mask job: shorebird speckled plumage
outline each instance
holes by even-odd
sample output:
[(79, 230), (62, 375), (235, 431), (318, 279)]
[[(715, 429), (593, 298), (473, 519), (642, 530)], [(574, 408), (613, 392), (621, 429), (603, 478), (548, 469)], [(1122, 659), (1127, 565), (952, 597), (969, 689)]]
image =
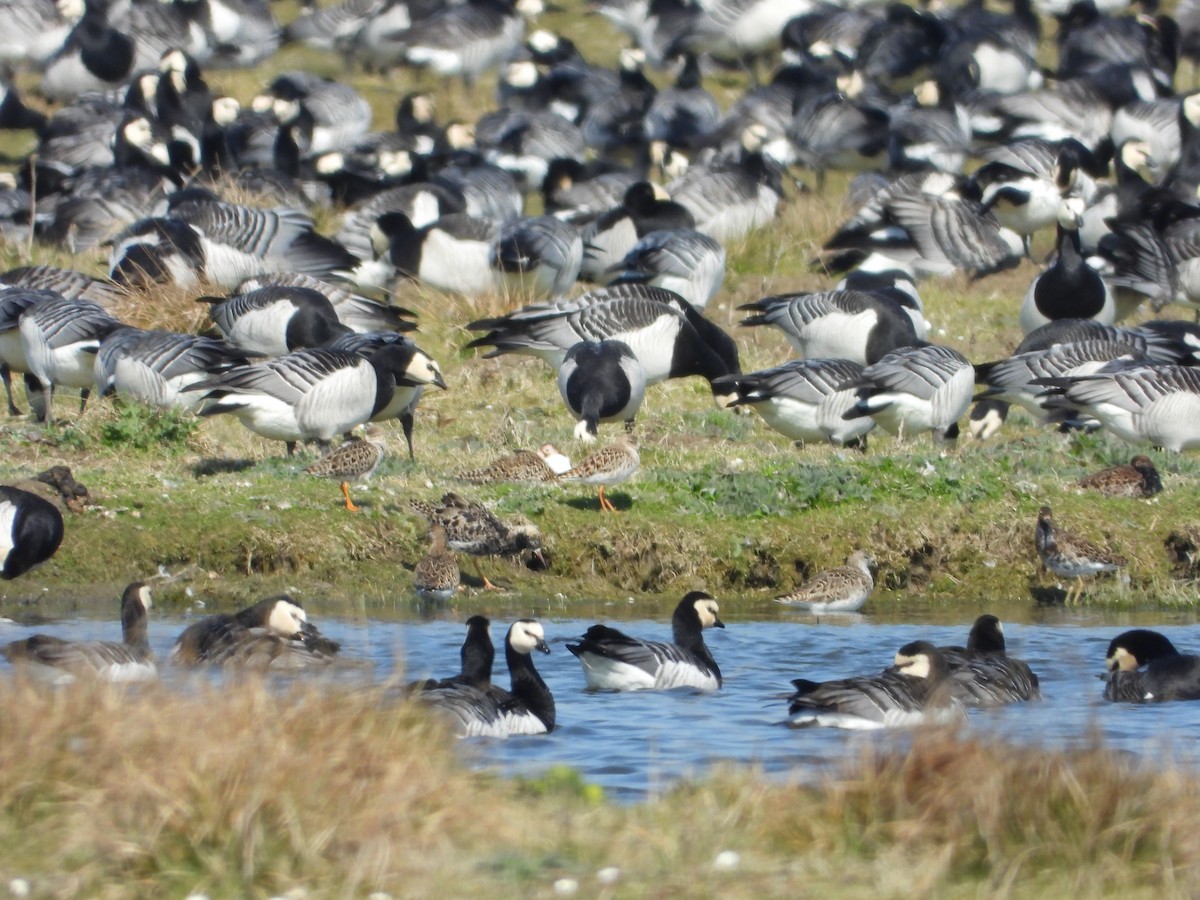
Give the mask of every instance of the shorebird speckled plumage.
[(623, 435), (617, 441), (590, 454), (581, 462), (560, 476), (561, 481), (576, 481), (598, 485), (599, 510), (616, 512), (616, 508), (605, 495), (605, 487), (623, 483), (635, 473), (641, 464), (635, 439), (630, 435)]
[[(432, 524), (438, 524), (444, 529), (448, 546), (453, 550), (475, 556), (513, 556), (529, 549), (537, 558), (542, 559), (542, 537), (536, 526), (527, 522), (505, 522), (481, 504), (467, 500), (452, 492), (447, 492), (438, 504), (410, 499), (410, 508)], [(480, 573), (476, 561), (476, 569), (485, 589), (495, 589), (494, 585)]]
[(1136, 455), (1128, 463), (1110, 467), (1088, 475), (1078, 481), (1078, 487), (1096, 491), (1107, 496), (1119, 497), (1148, 498), (1162, 491), (1162, 482), (1159, 474), (1151, 459), (1144, 455)]
[(546, 483), (555, 481), (560, 472), (570, 468), (569, 459), (565, 468), (556, 468), (560, 460), (565, 459), (552, 444), (544, 444), (537, 452), (521, 449), (479, 468), (464, 471), (458, 475), (460, 479), (474, 483), (514, 482), (519, 483)]
[(845, 565), (820, 572), (788, 593), (776, 598), (776, 602), (801, 608), (809, 612), (820, 613), (838, 612), (843, 613), (857, 612), (863, 605), (873, 589), (874, 583), (869, 567), (873, 560), (864, 550), (855, 550), (848, 558)]
[(367, 425), (362, 438), (351, 438), (326, 454), (322, 458), (305, 469), (307, 474), (340, 480), (346, 508), (350, 511), (356, 511), (360, 508), (351, 499), (349, 485), (350, 481), (366, 481), (374, 473), (386, 455), (386, 440), (382, 429), (376, 425)]
[(431, 526), (430, 533), (432, 544), (428, 552), (417, 564), (414, 570), (413, 580), (414, 590), (421, 601), (432, 604), (443, 603), (450, 599), (459, 588), (460, 572), (456, 555), (449, 549), (445, 529), (435, 521)]
[(1116, 571), (1127, 563), (1125, 559), (1108, 548), (1103, 548), (1077, 535), (1058, 529), (1054, 524), (1050, 508), (1044, 506), (1039, 511), (1035, 535), (1035, 545), (1043, 567), (1059, 577), (1076, 579), (1077, 584), (1066, 592), (1065, 605), (1077, 602), (1083, 591), (1083, 577)]

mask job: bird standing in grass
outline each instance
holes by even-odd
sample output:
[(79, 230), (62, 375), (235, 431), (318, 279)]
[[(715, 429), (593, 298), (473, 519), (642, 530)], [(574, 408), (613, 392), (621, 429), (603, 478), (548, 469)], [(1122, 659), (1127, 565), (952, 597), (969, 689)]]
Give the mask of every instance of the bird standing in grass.
[(1083, 578), (1107, 572), (1114, 572), (1127, 564), (1125, 559), (1107, 548), (1103, 548), (1077, 535), (1056, 528), (1049, 507), (1042, 507), (1039, 511), (1035, 535), (1035, 545), (1043, 567), (1059, 577), (1076, 579), (1077, 584), (1067, 591), (1065, 602), (1068, 606), (1077, 601), (1083, 592)]
[(635, 473), (641, 464), (635, 440), (632, 435), (623, 435), (614, 443), (599, 449), (588, 456), (581, 462), (561, 475), (560, 479), (566, 481), (577, 481), (598, 486), (599, 507), (601, 511), (617, 512), (616, 508), (605, 496), (605, 487), (623, 483)]
[(353, 503), (349, 490), (350, 480), (366, 481), (371, 477), (386, 456), (386, 443), (383, 431), (379, 426), (371, 424), (366, 427), (363, 437), (347, 440), (304, 470), (307, 474), (340, 480), (342, 493), (345, 499), (345, 508), (350, 511), (357, 511), (361, 508)]

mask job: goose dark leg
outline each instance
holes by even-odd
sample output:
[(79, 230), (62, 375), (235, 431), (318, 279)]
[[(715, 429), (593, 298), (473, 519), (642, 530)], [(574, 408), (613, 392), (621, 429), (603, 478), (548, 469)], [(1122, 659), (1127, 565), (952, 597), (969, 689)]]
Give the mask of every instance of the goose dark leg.
[(14, 416), (20, 416), (21, 410), (15, 406), (12, 393), (11, 370), (7, 364), (0, 364), (0, 378), (3, 382), (7, 397), (9, 415)]
[(407, 445), (410, 461), (414, 459), (413, 438), (414, 420), (414, 416), (412, 412), (407, 412), (399, 416), (403, 432)]
[(91, 393), (90, 389), (86, 388), (81, 389), (80, 400), (80, 407), (79, 412), (81, 416), (86, 409), (86, 405)]

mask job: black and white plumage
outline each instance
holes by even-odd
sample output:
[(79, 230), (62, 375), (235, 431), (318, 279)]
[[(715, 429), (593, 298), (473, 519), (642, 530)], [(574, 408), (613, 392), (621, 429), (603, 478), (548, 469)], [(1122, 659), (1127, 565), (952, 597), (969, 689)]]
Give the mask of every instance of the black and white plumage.
[(20, 576), (53, 556), (61, 544), (64, 534), (64, 524), (62, 514), (56, 506), (35, 494), (11, 486), (0, 486), (0, 550), (3, 554), (0, 578), (10, 580)]
[(172, 663), (183, 666), (219, 665), (250, 669), (278, 671), (330, 665), (340, 648), (339, 643), (326, 637), (308, 621), (307, 613), (297, 601), (286, 595), (264, 599), (234, 614), (222, 614), (206, 617), (186, 628), (173, 645), (169, 658)]
[(703, 311), (711, 299), (719, 292), (725, 276), (726, 252), (722, 244), (709, 236), (690, 229), (654, 230), (640, 238), (621, 259), (606, 270), (602, 278), (610, 284), (644, 284), (669, 290), (680, 295), (698, 311)]
[[(433, 289), (469, 296), (492, 293), (497, 289), (497, 275), (491, 266), (491, 251), (499, 229), (495, 223), (460, 213), (443, 216), (421, 227), (416, 226), (405, 213), (386, 213), (374, 223), (387, 240), (385, 259), (390, 265), (385, 277), (390, 278), (393, 273), (414, 280)], [(374, 276), (364, 278), (364, 274), (377, 268), (377, 261), (366, 263), (355, 269), (354, 278), (358, 283), (373, 284), (381, 280)]]
[(299, 123), (303, 145), (302, 152), (310, 156), (350, 148), (370, 130), (372, 113), (370, 104), (350, 85), (294, 69), (276, 76), (265, 92), (254, 99), (252, 107), (262, 111), (270, 110), (279, 123)]
[(468, 329), (488, 332), (470, 343), (468, 347), (492, 346), (487, 358), (515, 352), (538, 356), (557, 369), (570, 348), (582, 340), (618, 340), (627, 344), (641, 363), (648, 385), (670, 378), (700, 375), (711, 381), (722, 375), (740, 373), (737, 349), (731, 337), (672, 292), (643, 285), (621, 285), (598, 289), (575, 299), (554, 304), (533, 305), (499, 318), (479, 320), (468, 325)]
[(67, 101), (87, 92), (101, 92), (122, 86), (137, 69), (152, 68), (157, 62), (159, 54), (123, 30), (116, 28), (109, 22), (107, 4), (88, 4), (60, 47), (45, 63), (39, 91), (50, 100)]
[(756, 411), (771, 428), (795, 442), (827, 442), (837, 445), (865, 446), (865, 436), (876, 424), (870, 417), (843, 418), (845, 412), (858, 403), (857, 389), (842, 387), (861, 378), (864, 366), (854, 361), (841, 359), (808, 359), (790, 361), (779, 366), (746, 374), (724, 376), (713, 381), (719, 404), (729, 407), (746, 406)]
[(660, 186), (640, 180), (626, 190), (621, 203), (601, 214), (584, 228), (581, 236), (584, 243), (584, 260), (580, 273), (582, 278), (594, 282), (607, 283), (606, 274), (610, 268), (622, 260), (639, 239), (654, 231), (674, 229), (692, 229), (695, 224), (692, 214), (685, 207), (671, 200)]
[(490, 685), (495, 653), (490, 634), (490, 621), (486, 616), (474, 615), (466, 619), (467, 635), (460, 649), (460, 670), (458, 674), (439, 680), (428, 679), (412, 683), (407, 686), (408, 691), (436, 690), (440, 688), (461, 685), (485, 686)]
[(340, 322), (357, 333), (384, 331), (405, 332), (415, 330), (417, 326), (413, 320), (417, 314), (411, 310), (397, 305), (377, 301), (356, 293), (344, 286), (319, 279), (309, 275), (286, 273), (273, 273), (247, 279), (238, 286), (237, 293), (244, 294), (269, 286), (306, 289), (320, 292), (329, 300)]
[(185, 390), (203, 392), (201, 416), (232, 413), (248, 428), (263, 437), (287, 442), (290, 453), (298, 440), (326, 441), (372, 419), (391, 403), (398, 386), (446, 385), (436, 362), (410, 342), (386, 345), (367, 359), (348, 351), (323, 349), (304, 350), (266, 361), (238, 367), (190, 386)]
[(738, 307), (756, 313), (741, 320), (743, 326), (771, 325), (780, 328), (799, 356), (806, 359), (846, 359), (865, 365), (875, 364), (891, 351), (917, 344), (918, 340), (912, 320), (895, 301), (888, 297), (856, 290), (835, 290), (765, 297)]
[(393, 187), (369, 197), (352, 207), (345, 215), (334, 238), (358, 260), (373, 260), (386, 246), (386, 236), (383, 231), (374, 227), (380, 218), (389, 213), (403, 213), (416, 228), (422, 228), (445, 216), (465, 212), (466, 202), (460, 191), (442, 184), (426, 182), (416, 182)]
[(122, 288), (111, 281), (95, 277), (76, 270), (44, 265), (16, 267), (0, 275), (0, 284), (34, 289), (55, 291), (68, 299), (86, 300), (104, 306), (110, 306), (124, 298), (126, 294)]
[(39, 418), (46, 418), (44, 387), (36, 378), (28, 374), (29, 368), (20, 331), (20, 318), (29, 309), (38, 303), (61, 300), (63, 296), (56, 291), (34, 288), (15, 287), (0, 291), (0, 377), (5, 387), (9, 415), (21, 414), (13, 400), (11, 378), (12, 372), (25, 373), (26, 392), (30, 403), (36, 407)]
[(578, 231), (572, 226), (553, 216), (544, 216), (514, 220), (502, 226), (490, 248), (490, 263), (503, 285), (517, 295), (540, 299), (562, 297), (569, 291), (578, 277), (583, 258), (583, 243)]
[(210, 304), (210, 316), (226, 342), (236, 349), (251, 355), (278, 356), (300, 349), (317, 347), (350, 330), (342, 324), (330, 300), (322, 293), (313, 289), (272, 284), (228, 297), (203, 297), (198, 301)]
[(1134, 629), (1120, 634), (1111, 641), (1106, 656), (1106, 669), (1104, 698), (1111, 701), (1137, 703), (1200, 699), (1200, 657), (1179, 652), (1168, 638), (1160, 633), (1144, 629)]
[(685, 595), (676, 607), (672, 617), (672, 643), (647, 641), (627, 636), (619, 630), (602, 625), (591, 626), (579, 641), (566, 647), (580, 660), (589, 690), (630, 690), (645, 689), (662, 690), (682, 687), (709, 691), (721, 688), (722, 675), (703, 638), (703, 629), (710, 627), (725, 628), (718, 615), (718, 603), (709, 593), (694, 590)]
[(887, 432), (905, 437), (931, 431), (937, 441), (951, 441), (957, 438), (959, 418), (966, 412), (973, 395), (974, 371), (969, 361), (960, 353), (950, 348), (937, 345), (924, 345), (894, 350), (866, 368), (858, 379), (847, 381), (842, 388), (858, 387), (858, 403), (843, 415), (848, 419), (869, 415)]
[(428, 68), (442, 76), (463, 78), (467, 83), (473, 83), (480, 75), (508, 58), (518, 46), (524, 33), (524, 21), (512, 0), (467, 0), (463, 3), (446, 5), (427, 18), (416, 23), (396, 38), (403, 46), (402, 60), (410, 66)]
[(952, 674), (951, 685), (956, 697), (967, 707), (993, 707), (1040, 698), (1039, 679), (1026, 662), (1007, 656), (1003, 627), (998, 618), (986, 613), (978, 617), (971, 628), (966, 648), (941, 648), (942, 655)]
[(876, 675), (855, 677), (821, 683), (798, 678), (792, 682), (796, 689), (789, 699), (790, 726), (794, 727), (825, 726), (862, 730), (957, 722), (964, 718), (964, 708), (954, 696), (950, 682), (950, 671), (938, 648), (926, 641), (918, 641), (906, 645), (897, 652), (893, 666)]
[(456, 732), (462, 737), (507, 737), (511, 735), (530, 735), (550, 733), (555, 727), (555, 704), (553, 696), (533, 664), (532, 651), (550, 653), (541, 624), (532, 619), (518, 619), (510, 628), (505, 639), (505, 653), (511, 679), (509, 691), (489, 683), (444, 682), (419, 692), (414, 697), (448, 715)]
[(623, 421), (629, 429), (644, 397), (646, 382), (644, 370), (628, 345), (616, 340), (582, 341), (568, 350), (558, 373), (559, 391), (568, 408), (578, 420), (573, 433), (577, 440), (596, 441), (599, 422)]
[(113, 330), (100, 343), (94, 362), (94, 379), (100, 396), (113, 394), (158, 408), (175, 408), (194, 411), (200, 406), (200, 395), (184, 393), (185, 388), (232, 366), (247, 363), (246, 355), (222, 341), (202, 336), (162, 331), (149, 331), (125, 326)]
[(125, 588), (121, 601), (122, 641), (71, 641), (44, 634), (38, 634), (0, 647), (0, 652), (14, 667), (58, 683), (70, 683), (80, 676), (111, 682), (124, 682), (148, 680), (157, 677), (157, 669), (148, 639), (147, 614), (152, 605), (149, 587), (141, 582), (134, 582)]
[(666, 184), (667, 192), (674, 201), (687, 209), (693, 215), (696, 229), (723, 243), (740, 238), (753, 230), (764, 226), (773, 220), (783, 195), (782, 181), (779, 168), (762, 154), (763, 129), (752, 125), (744, 136), (741, 156), (731, 161), (715, 162), (709, 166), (691, 166), (684, 175)]
[(1069, 318), (1090, 318), (1105, 324), (1112, 324), (1115, 316), (1115, 306), (1112, 293), (1100, 274), (1090, 266), (1082, 254), (1078, 229), (1082, 221), (1084, 205), (1080, 198), (1067, 198), (1062, 201), (1058, 215), (1057, 253), (1054, 262), (1034, 279), (1027, 292), (1021, 307), (1020, 322), (1023, 334), (1028, 334), (1051, 320)]

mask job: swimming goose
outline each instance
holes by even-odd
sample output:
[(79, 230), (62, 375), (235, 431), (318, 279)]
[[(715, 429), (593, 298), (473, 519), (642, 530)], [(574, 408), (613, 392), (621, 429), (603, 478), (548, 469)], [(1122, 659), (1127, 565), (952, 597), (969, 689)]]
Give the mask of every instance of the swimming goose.
[[(473, 615), (466, 620), (467, 635), (460, 649), (460, 670), (458, 674), (441, 680), (428, 679), (411, 683), (406, 688), (409, 692), (416, 691), (432, 690), (453, 685), (468, 685), (485, 686), (490, 684), (495, 655), (490, 633), (490, 620), (483, 615)], [(457, 580), (457, 569), (454, 576)]]
[(30, 373), (47, 393), (43, 410), (39, 411), (42, 421), (50, 421), (53, 395), (56, 387), (72, 387), (81, 389), (81, 406), (85, 403), (95, 382), (94, 368), (96, 355), (103, 339), (123, 324), (98, 305), (87, 301), (58, 298), (36, 303), (21, 314), (19, 322), (20, 340)]
[(709, 593), (693, 590), (685, 595), (676, 607), (672, 617), (672, 643), (650, 641), (629, 637), (619, 630), (603, 625), (592, 625), (577, 643), (567, 644), (567, 649), (577, 657), (582, 665), (588, 688), (592, 690), (663, 690), (684, 687), (707, 691), (718, 690), (722, 685), (722, 674), (703, 638), (703, 628), (725, 626), (718, 616), (718, 603)]
[(578, 420), (574, 430), (574, 438), (588, 442), (596, 441), (599, 422), (623, 421), (629, 430), (644, 397), (646, 381), (644, 370), (628, 345), (616, 340), (582, 341), (568, 350), (558, 374), (558, 387), (563, 400)]
[(917, 641), (905, 645), (896, 653), (893, 666), (876, 675), (854, 677), (821, 683), (800, 679), (792, 680), (796, 690), (789, 699), (790, 726), (795, 727), (822, 726), (861, 730), (949, 723), (962, 720), (965, 713), (949, 682), (951, 674), (938, 648), (926, 641)]
[(511, 680), (509, 691), (492, 684), (476, 683), (442, 683), (416, 693), (415, 698), (430, 705), (451, 717), (456, 732), (463, 737), (507, 737), (511, 735), (529, 735), (550, 733), (555, 727), (555, 704), (553, 696), (534, 666), (531, 655), (534, 650), (544, 653), (550, 653), (541, 624), (532, 619), (518, 619), (510, 628), (505, 639), (505, 653)]
[(769, 426), (794, 442), (828, 442), (840, 446), (865, 447), (865, 435), (876, 425), (871, 417), (843, 418), (843, 414), (858, 403), (857, 389), (841, 387), (862, 377), (863, 366), (851, 360), (835, 359), (806, 359), (790, 361), (779, 366), (746, 374), (723, 376), (713, 381), (713, 388), (719, 405), (729, 407), (746, 406), (758, 413)]
[(1112, 293), (1100, 275), (1082, 256), (1079, 233), (1085, 203), (1079, 198), (1067, 198), (1059, 205), (1057, 251), (1054, 262), (1034, 279), (1025, 295), (1020, 314), (1021, 329), (1025, 335), (1052, 320), (1067, 318), (1092, 318), (1104, 324), (1112, 324), (1115, 317), (1115, 306)]
[(279, 356), (295, 350), (317, 347), (348, 331), (348, 327), (342, 324), (330, 300), (320, 291), (309, 288), (271, 284), (227, 297), (200, 297), (197, 302), (209, 304), (209, 314), (224, 340), (236, 349), (253, 356)]
[(170, 651), (170, 662), (181, 666), (221, 665), (258, 670), (278, 671), (329, 665), (340, 649), (340, 644), (326, 637), (308, 621), (307, 613), (297, 601), (286, 595), (264, 599), (234, 614), (222, 614), (206, 617), (185, 628)]
[(101, 340), (94, 362), (93, 375), (100, 396), (113, 394), (161, 409), (176, 408), (194, 412), (200, 406), (200, 395), (183, 392), (186, 387), (236, 365), (246, 365), (247, 355), (221, 341), (201, 336), (162, 331), (150, 331), (124, 326), (113, 330)]
[(644, 284), (676, 292), (697, 311), (703, 311), (711, 299), (719, 292), (725, 276), (726, 252), (722, 244), (709, 236), (690, 229), (653, 230), (640, 238), (619, 261), (610, 266), (601, 276), (603, 281), (610, 284)]
[(620, 204), (602, 214), (584, 228), (581, 235), (584, 245), (584, 261), (579, 274), (584, 280), (605, 283), (604, 273), (625, 256), (638, 240), (653, 231), (667, 229), (691, 229), (695, 223), (691, 212), (679, 203), (672, 201), (661, 187), (642, 180), (633, 184), (627, 189)]
[(53, 504), (29, 492), (11, 486), (0, 486), (0, 550), (3, 554), (0, 578), (11, 580), (23, 574), (53, 556), (61, 544), (64, 534), (63, 515)]
[[(416, 565), (413, 572), (413, 588), (419, 600), (425, 603), (435, 605), (444, 603), (452, 597), (459, 588), (460, 572), (456, 556), (448, 547), (445, 529), (434, 521), (430, 527), (431, 547)], [(485, 681), (490, 680), (491, 662), (489, 657)], [(464, 644), (464, 674), (466, 671), (466, 660), (467, 644)], [(470, 630), (472, 620), (467, 621)], [(486, 635), (486, 619), (483, 631)], [(488, 637), (489, 650), (492, 643)], [(472, 639), (469, 632), (468, 643)]]
[(1039, 511), (1035, 534), (1035, 546), (1043, 568), (1062, 578), (1075, 578), (1077, 583), (1066, 592), (1065, 605), (1069, 606), (1080, 598), (1084, 589), (1083, 577), (1117, 571), (1126, 564), (1126, 559), (1106, 547), (1101, 547), (1086, 539), (1073, 533), (1059, 529), (1054, 522), (1050, 508), (1043, 506)]
[(579, 233), (574, 227), (553, 216), (542, 216), (518, 219), (503, 225), (490, 247), (490, 262), (502, 285), (515, 294), (537, 299), (562, 297), (567, 293), (578, 278), (583, 259), (583, 244)]
[(958, 434), (958, 419), (966, 412), (973, 395), (974, 371), (970, 363), (962, 354), (948, 347), (927, 344), (922, 346), (906, 347), (892, 351), (864, 369), (862, 375), (843, 384), (842, 389), (857, 387), (859, 402), (842, 415), (847, 419), (870, 415), (886, 432), (905, 437), (931, 430), (937, 442), (954, 441)]
[(1007, 656), (1002, 623), (994, 615), (986, 614), (978, 617), (971, 628), (966, 648), (939, 648), (952, 674), (951, 685), (956, 697), (967, 707), (993, 707), (1040, 698), (1039, 679), (1026, 662)]
[(568, 350), (581, 340), (620, 340), (629, 346), (642, 365), (648, 386), (672, 378), (700, 375), (711, 381), (719, 376), (740, 372), (736, 343), (727, 334), (671, 291), (643, 285), (620, 285), (599, 289), (562, 303), (534, 305), (499, 318), (478, 320), (467, 325), (470, 330), (488, 332), (466, 345), (470, 348), (492, 345), (485, 358), (516, 352), (538, 356), (557, 369), (562, 363)]
[(1139, 703), (1200, 699), (1200, 656), (1179, 653), (1170, 640), (1160, 633), (1143, 629), (1134, 629), (1120, 634), (1111, 641), (1106, 655), (1105, 700)]
[(383, 430), (374, 424), (368, 424), (361, 438), (351, 438), (329, 451), (322, 458), (305, 468), (306, 474), (339, 480), (347, 511), (355, 512), (360, 509), (351, 499), (349, 488), (351, 480), (366, 481), (374, 474), (386, 455), (386, 440)]
[(630, 434), (623, 434), (612, 444), (594, 451), (578, 463), (559, 475), (561, 481), (574, 481), (598, 485), (598, 505), (601, 512), (617, 512), (616, 508), (605, 495), (604, 487), (623, 483), (634, 475), (641, 464), (636, 439)]
[(815, 614), (857, 612), (865, 603), (874, 587), (870, 566), (874, 562), (865, 550), (855, 550), (847, 559), (845, 565), (822, 571), (808, 579), (788, 593), (775, 598), (775, 602), (796, 607)]
[(276, 358), (235, 368), (187, 387), (186, 391), (203, 392), (201, 417), (231, 412), (249, 429), (264, 437), (287, 442), (289, 456), (294, 452), (296, 443), (303, 440), (326, 442), (379, 414), (392, 400), (398, 388), (433, 384), (444, 389), (446, 385), (437, 363), (410, 343), (384, 346), (367, 359), (343, 350), (315, 349), (298, 351)]
[(126, 682), (153, 679), (158, 675), (148, 638), (147, 613), (152, 604), (149, 588), (143, 582), (134, 582), (125, 588), (121, 602), (122, 641), (71, 641), (44, 634), (38, 634), (0, 647), (0, 652), (13, 666), (48, 677), (56, 683), (70, 683), (78, 677), (88, 677), (110, 682)]
[(771, 325), (780, 329), (800, 357), (807, 359), (847, 359), (865, 365), (874, 364), (892, 351), (917, 344), (918, 340), (912, 320), (895, 301), (886, 296), (855, 290), (835, 290), (765, 297), (737, 308), (756, 312), (740, 321), (743, 326)]
[[(442, 497), (439, 504), (410, 500), (410, 508), (432, 524), (439, 524), (445, 531), (449, 548), (473, 556), (514, 556), (529, 550), (536, 559), (543, 559), (541, 532), (529, 522), (505, 522), (479, 503), (472, 502), (450, 491)], [(495, 588), (490, 581), (480, 574), (485, 589)]]
[(1161, 478), (1151, 459), (1147, 456), (1141, 454), (1133, 456), (1128, 463), (1109, 467), (1092, 473), (1079, 479), (1075, 484), (1086, 490), (1093, 490), (1106, 496), (1119, 497), (1149, 498), (1161, 492), (1163, 488)]

